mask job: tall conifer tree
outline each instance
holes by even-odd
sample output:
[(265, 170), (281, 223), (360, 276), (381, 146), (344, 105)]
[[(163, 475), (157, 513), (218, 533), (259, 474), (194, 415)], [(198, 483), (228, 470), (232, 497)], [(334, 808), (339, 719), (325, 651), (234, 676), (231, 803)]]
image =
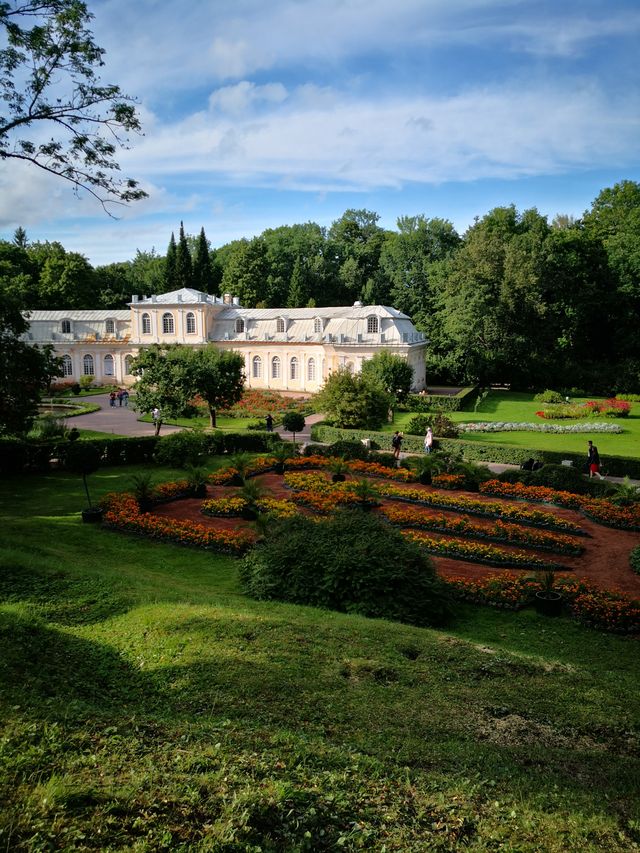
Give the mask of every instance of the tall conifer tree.
[(292, 308), (303, 307), (309, 298), (309, 291), (306, 278), (306, 267), (303, 261), (298, 256), (295, 261), (290, 281), (290, 285), (287, 302), (287, 307)]
[(165, 262), (165, 266), (164, 279), (166, 290), (170, 291), (176, 287), (176, 275), (177, 251), (174, 233), (172, 232), (167, 251)]
[(181, 221), (176, 257), (176, 288), (192, 287), (192, 261), (188, 243), (185, 236), (183, 222)]
[(198, 290), (204, 292), (215, 292), (208, 242), (205, 234), (204, 227), (202, 227), (197, 241), (196, 254), (193, 264), (193, 273), (192, 277), (193, 287)]

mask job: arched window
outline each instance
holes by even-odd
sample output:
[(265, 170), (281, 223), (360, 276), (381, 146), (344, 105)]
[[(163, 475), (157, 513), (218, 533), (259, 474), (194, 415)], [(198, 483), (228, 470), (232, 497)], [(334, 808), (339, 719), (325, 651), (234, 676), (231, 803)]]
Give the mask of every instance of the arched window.
[(314, 358), (309, 358), (307, 365), (307, 377), (308, 381), (315, 381), (316, 377), (316, 364)]
[(290, 361), (290, 376), (291, 380), (298, 380), (298, 361), (297, 357), (292, 357)]
[(322, 333), (323, 327), (322, 320), (319, 318), (315, 318), (314, 321), (314, 333)]
[(275, 379), (280, 378), (280, 359), (277, 355), (272, 358), (272, 363), (271, 376)]
[(196, 322), (195, 313), (189, 312), (186, 316), (186, 334), (196, 334)]
[(245, 329), (245, 323), (243, 319), (241, 318), (237, 318), (235, 322), (235, 332), (238, 334), (244, 333)]
[(163, 334), (174, 334), (174, 319), (172, 313), (166, 312), (168, 313), (163, 314), (162, 320)]
[(367, 333), (372, 334), (377, 334), (379, 330), (379, 325), (377, 316), (369, 316), (367, 319)]
[(94, 366), (94, 360), (92, 355), (86, 354), (83, 358), (83, 374), (86, 376), (91, 376), (95, 375)]
[(115, 320), (111, 319), (107, 319), (106, 322), (106, 334), (111, 335), (115, 334)]
[(284, 333), (285, 331), (285, 322), (283, 318), (278, 318), (276, 322), (276, 332), (279, 333)]
[(125, 375), (131, 375), (133, 356), (128, 355), (125, 357), (124, 368)]
[(151, 319), (149, 313), (144, 313), (142, 316), (142, 334), (151, 334)]
[(63, 376), (73, 376), (73, 369), (71, 357), (68, 355), (64, 355), (62, 358), (62, 364)]
[(70, 334), (71, 332), (71, 322), (69, 319), (65, 319), (61, 321), (61, 332), (64, 334)]
[(114, 376), (114, 360), (112, 355), (108, 354), (104, 356), (104, 376)]
[(262, 375), (262, 361), (260, 356), (254, 356), (252, 363), (252, 374), (253, 378), (260, 378)]

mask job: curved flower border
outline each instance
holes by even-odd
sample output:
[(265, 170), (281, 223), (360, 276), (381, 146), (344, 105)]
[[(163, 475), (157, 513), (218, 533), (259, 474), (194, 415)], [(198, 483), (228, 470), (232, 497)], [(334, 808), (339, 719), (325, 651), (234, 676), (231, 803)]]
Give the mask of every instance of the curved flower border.
[(492, 545), (462, 541), (455, 539), (436, 539), (418, 531), (412, 530), (402, 530), (403, 536), (419, 545), (431, 554), (452, 557), (457, 559), (495, 566), (506, 566), (514, 568), (531, 568), (542, 571), (570, 570), (570, 568), (559, 563), (544, 560), (521, 551), (508, 551)]

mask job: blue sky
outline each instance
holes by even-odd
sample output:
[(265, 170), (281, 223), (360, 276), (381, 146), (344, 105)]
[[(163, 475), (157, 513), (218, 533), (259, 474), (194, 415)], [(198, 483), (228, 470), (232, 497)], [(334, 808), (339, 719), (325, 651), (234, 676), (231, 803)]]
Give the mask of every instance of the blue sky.
[(22, 164), (0, 163), (0, 234), (9, 239), (20, 224), (33, 240), (58, 240), (98, 264), (133, 258), (136, 249), (165, 251), (170, 233), (182, 219), (189, 234), (204, 227), (213, 247), (284, 224), (312, 221), (328, 226), (348, 208), (376, 210), (384, 227), (394, 228), (398, 216), (420, 214), (450, 219), (461, 232), (494, 206), (513, 203), (521, 210), (534, 206), (551, 218), (558, 212), (580, 216), (602, 188), (623, 179), (640, 180), (640, 7), (637, 2), (588, 0), (555, 2), (460, 0), (222, 0), (186, 3), (179, 0), (89, 0), (96, 39), (107, 51), (103, 79), (138, 97), (145, 135), (119, 156), (123, 174), (138, 178), (151, 197), (109, 219), (91, 198), (76, 198), (66, 185)]

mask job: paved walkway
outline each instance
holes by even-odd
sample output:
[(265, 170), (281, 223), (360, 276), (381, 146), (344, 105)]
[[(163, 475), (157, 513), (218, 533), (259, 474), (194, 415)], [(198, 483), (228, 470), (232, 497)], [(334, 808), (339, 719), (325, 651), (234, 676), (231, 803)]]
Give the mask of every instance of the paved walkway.
[[(102, 408), (98, 411), (70, 418), (66, 422), (69, 427), (75, 426), (79, 429), (84, 429), (124, 436), (154, 436), (154, 424), (139, 421), (140, 413), (134, 410), (130, 403), (128, 407), (120, 406), (111, 407), (108, 393), (94, 396), (80, 398), (88, 403), (99, 404)], [(166, 435), (172, 432), (180, 431), (182, 427), (163, 425), (161, 429), (161, 435)]]

